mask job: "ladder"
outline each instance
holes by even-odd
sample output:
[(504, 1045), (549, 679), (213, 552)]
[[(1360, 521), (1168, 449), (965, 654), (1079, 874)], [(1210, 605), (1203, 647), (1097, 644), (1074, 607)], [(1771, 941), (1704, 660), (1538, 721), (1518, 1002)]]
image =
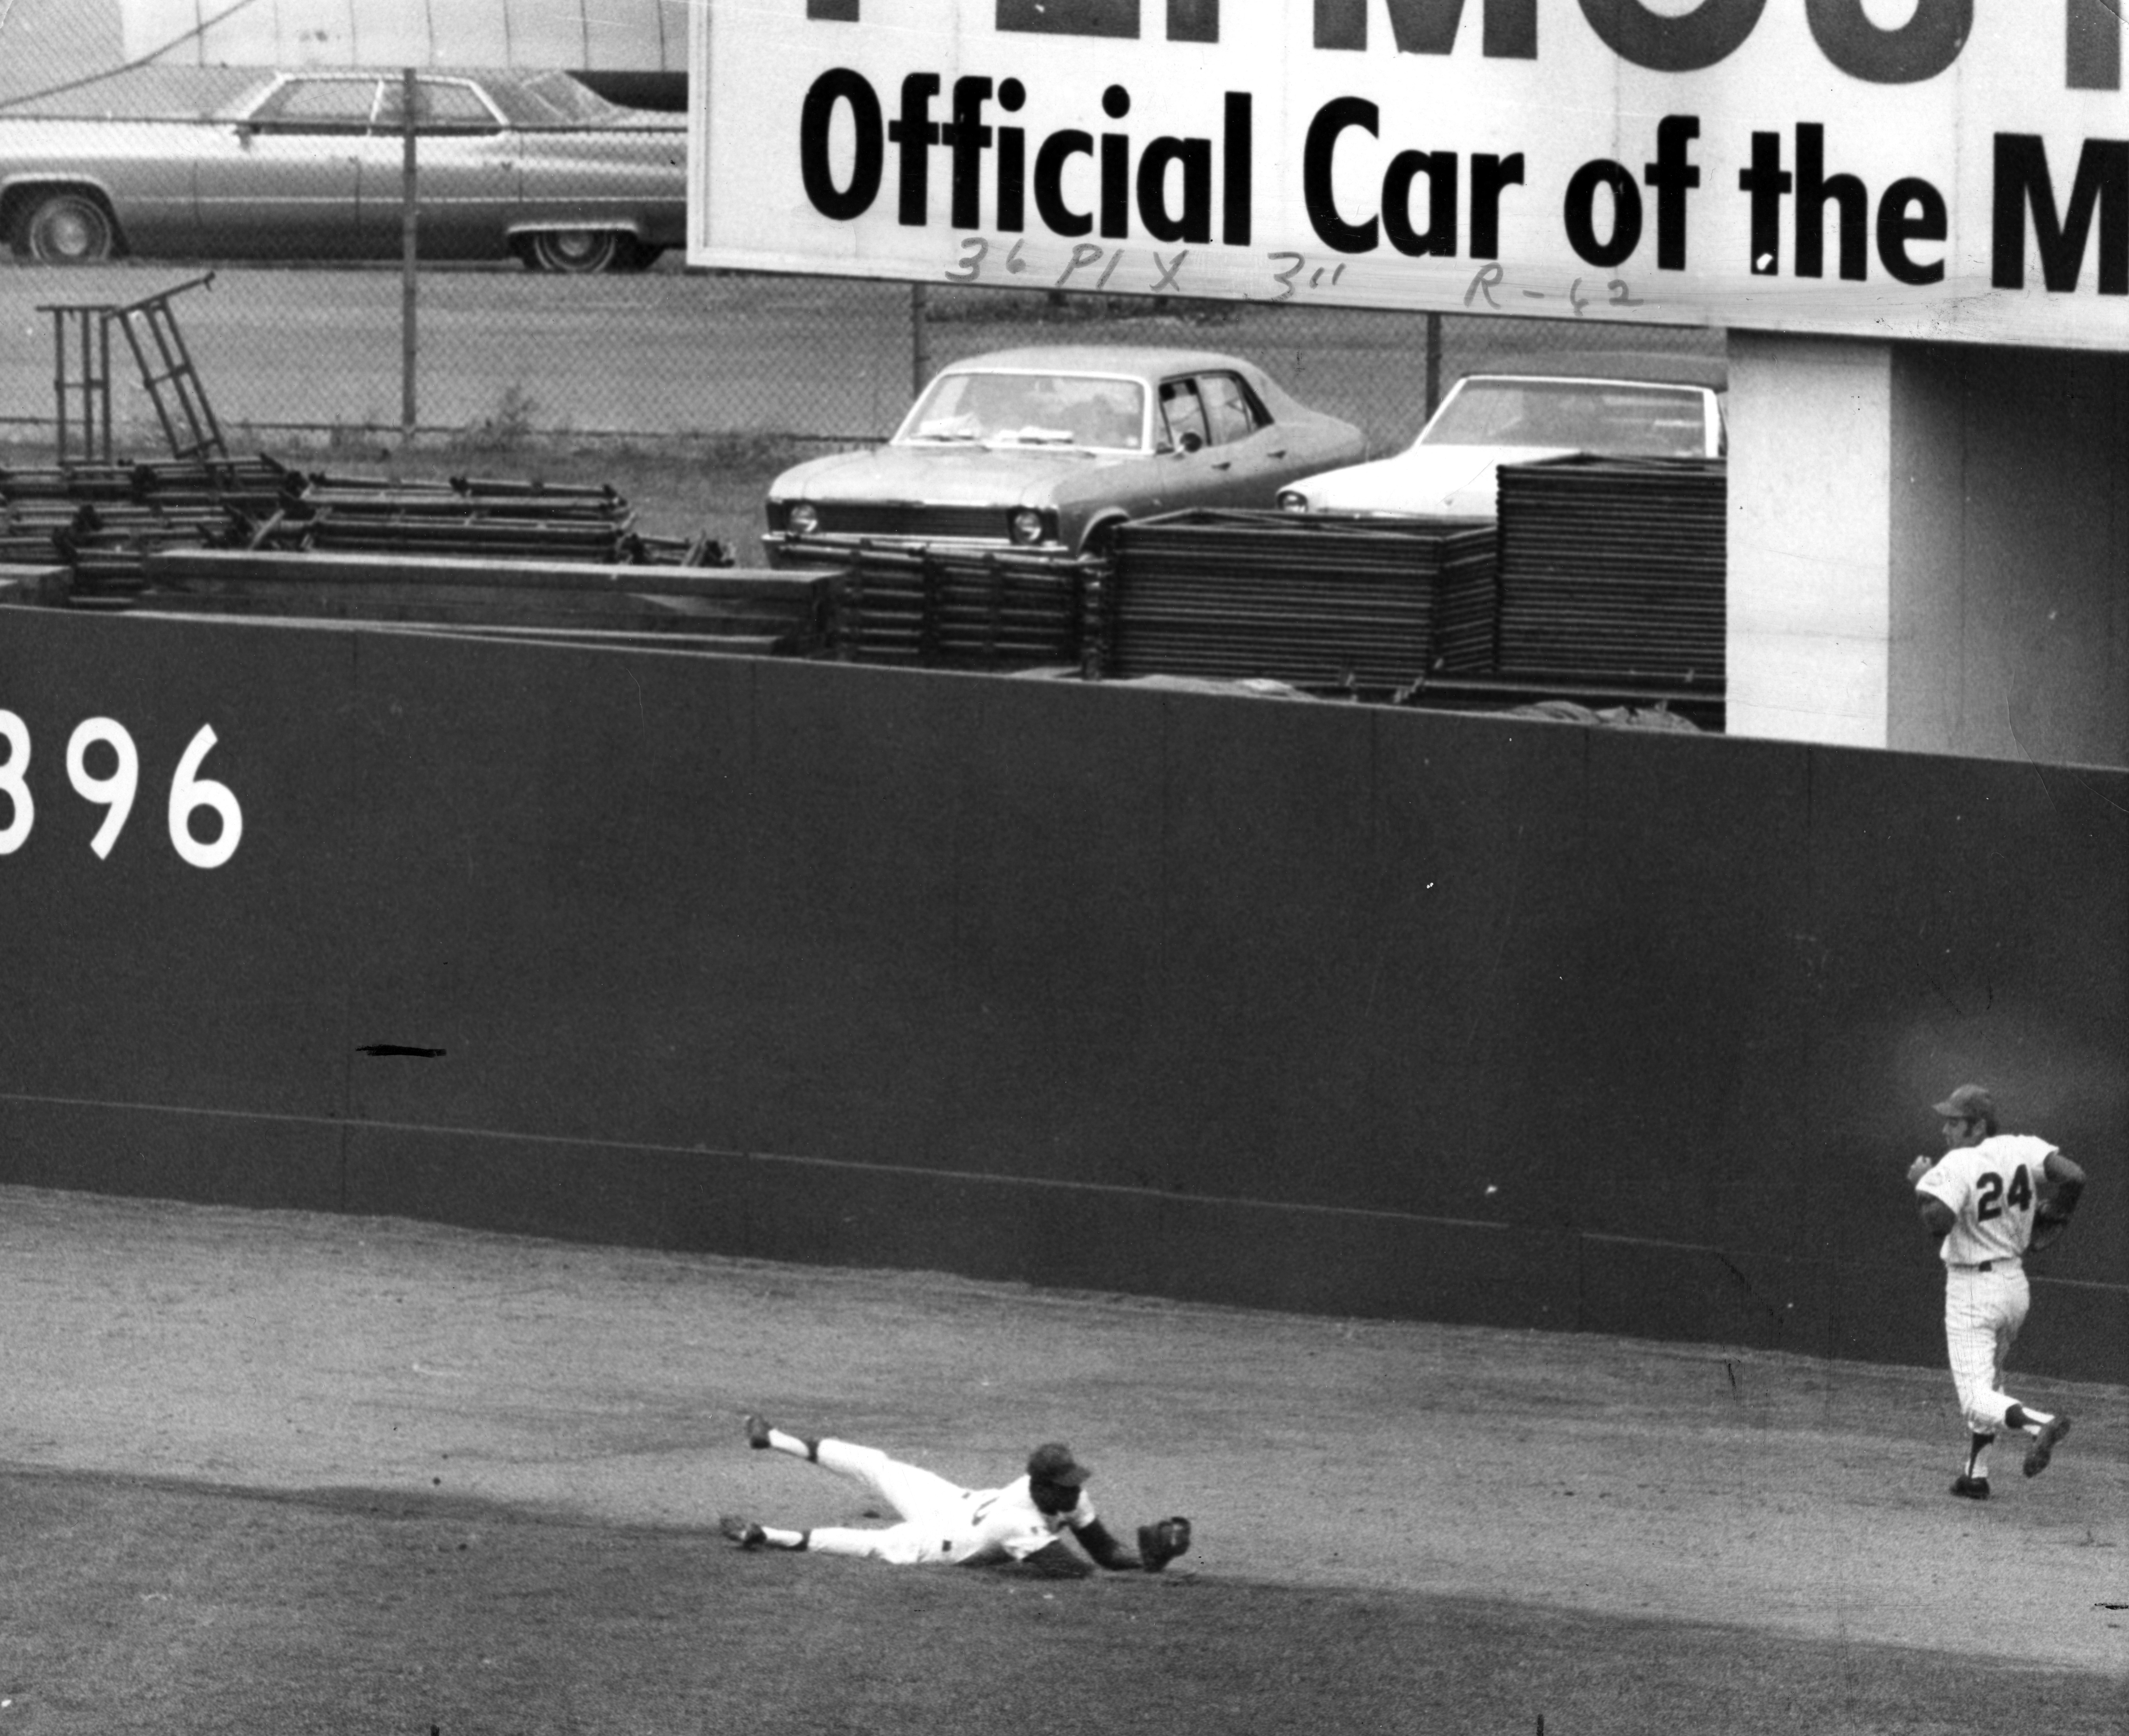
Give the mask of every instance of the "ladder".
[(129, 304), (58, 303), (39, 305), (53, 317), (59, 460), (70, 459), (78, 440), (83, 459), (108, 463), (112, 460), (111, 378), (112, 327), (117, 326), (126, 339), (174, 458), (226, 457), (226, 446), (179, 329), (170, 300), (185, 289), (212, 285), (212, 271)]

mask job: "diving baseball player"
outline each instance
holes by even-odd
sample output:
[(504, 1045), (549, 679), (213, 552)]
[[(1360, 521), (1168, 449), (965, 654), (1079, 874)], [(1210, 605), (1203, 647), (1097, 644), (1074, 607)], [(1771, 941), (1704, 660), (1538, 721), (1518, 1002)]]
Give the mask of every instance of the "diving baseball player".
[(1139, 1528), (1136, 1553), (1107, 1532), (1084, 1487), (1091, 1475), (1062, 1443), (1045, 1443), (1033, 1449), (1024, 1475), (1002, 1488), (980, 1490), (961, 1488), (932, 1472), (891, 1458), (883, 1452), (828, 1438), (797, 1437), (750, 1414), (745, 1424), (750, 1447), (803, 1458), (854, 1479), (900, 1516), (898, 1523), (882, 1528), (813, 1528), (807, 1531), (765, 1526), (730, 1514), (720, 1518), (721, 1529), (744, 1549), (771, 1548), (869, 1557), (898, 1564), (984, 1565), (1023, 1562), (1045, 1573), (1084, 1576), (1093, 1571), (1062, 1543), (1067, 1531), (1103, 1569), (1159, 1571), (1190, 1546), (1190, 1521), (1179, 1516)]
[(1993, 1096), (1982, 1086), (1966, 1084), (1935, 1106), (1946, 1151), (1941, 1159), (1917, 1157), (1908, 1171), (1924, 1226), (1939, 1239), (1946, 1273), (1946, 1332), (1950, 1366), (1970, 1434), (1964, 1469), (1950, 1487), (1954, 1496), (1985, 1501), (1991, 1493), (1986, 1454), (2000, 1428), (2020, 1430), (2031, 1437), (2022, 1467), (2027, 1478), (2040, 1474), (2070, 1430), (2070, 1419), (2025, 1405), (2003, 1390), (2005, 1361), (2029, 1310), (2029, 1286), (2022, 1261), (2027, 1251), (2046, 1247), (2062, 1234), (2082, 1193), (2085, 1174), (2049, 1142), (2034, 1135), (2001, 1133)]

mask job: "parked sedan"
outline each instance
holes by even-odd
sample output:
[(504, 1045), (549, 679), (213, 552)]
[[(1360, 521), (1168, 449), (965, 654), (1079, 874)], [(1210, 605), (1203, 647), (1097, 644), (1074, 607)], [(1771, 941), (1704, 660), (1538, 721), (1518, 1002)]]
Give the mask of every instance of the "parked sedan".
[(1496, 517), (1497, 469), (1579, 451), (1607, 456), (1716, 457), (1727, 451), (1722, 399), (1713, 389), (1687, 384), (1562, 377), (1487, 374), (1468, 376), (1458, 381), (1408, 449), (1385, 459), (1312, 475), (1280, 491), (1279, 506), (1295, 513), (1364, 513), (1465, 518)]
[[(0, 228), (21, 258), (45, 264), (85, 264), (121, 254), (227, 260), (395, 259), (403, 246), (405, 92), (402, 74), (321, 69), (270, 75), (217, 115), (198, 120), (0, 117)], [(422, 72), (415, 86), (419, 254), (428, 260), (522, 259), (530, 268), (574, 273), (641, 268), (685, 237), (686, 134), (682, 117), (615, 106), (561, 71)]]
[(1184, 349), (1057, 346), (993, 352), (955, 364), (932, 379), (886, 446), (807, 461), (777, 477), (766, 498), (769, 558), (779, 564), (822, 548), (822, 538), (1098, 553), (1117, 525), (1131, 518), (1193, 507), (1272, 508), (1282, 487), (1297, 478), (1363, 455), (1365, 441), (1355, 426), (1298, 403), (1255, 364), (1231, 355)]

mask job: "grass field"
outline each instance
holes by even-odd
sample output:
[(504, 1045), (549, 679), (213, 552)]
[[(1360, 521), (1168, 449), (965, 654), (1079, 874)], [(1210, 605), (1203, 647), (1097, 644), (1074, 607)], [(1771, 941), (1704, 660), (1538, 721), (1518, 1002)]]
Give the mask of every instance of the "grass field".
[(998, 1571), (897, 1571), (864, 1562), (741, 1554), (711, 1533), (570, 1522), (500, 1506), (354, 1490), (284, 1496), (197, 1481), (0, 1473), (10, 1541), (0, 1729), (96, 1733), (467, 1733), (933, 1736), (933, 1733), (1332, 1732), (1461, 1736), (1665, 1732), (1955, 1736), (2031, 1727), (2059, 1736), (2102, 1736), (2121, 1729), (2120, 1679), (1963, 1660), (1908, 1647), (1793, 1638), (1722, 1623), (1628, 1619), (1488, 1599), (1308, 1586), (1186, 1573), (1054, 1584)]

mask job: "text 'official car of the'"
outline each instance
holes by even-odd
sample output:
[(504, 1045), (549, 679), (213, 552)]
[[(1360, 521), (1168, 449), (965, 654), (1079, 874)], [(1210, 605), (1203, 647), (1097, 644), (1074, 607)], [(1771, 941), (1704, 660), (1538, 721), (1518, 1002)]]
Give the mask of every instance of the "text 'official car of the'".
[[(237, 260), (388, 260), (401, 256), (405, 203), (406, 91), (402, 74), (319, 69), (272, 74), (217, 114), (196, 119), (0, 115), (0, 229), (22, 260), (48, 264), (89, 264), (118, 255)], [(574, 273), (640, 268), (685, 239), (685, 130), (683, 117), (621, 107), (559, 70), (420, 73), (414, 111), (418, 253), (428, 260), (521, 260), (534, 269)]]
[(1435, 517), (1495, 517), (1498, 468), (1580, 452), (1609, 457), (1714, 458), (1727, 451), (1721, 395), (1710, 388), (1689, 384), (1530, 375), (1477, 374), (1458, 380), (1408, 449), (1379, 460), (1307, 477), (1281, 491), (1279, 506), (1293, 513), (1374, 513)]
[(767, 543), (773, 562), (831, 549), (836, 539), (1094, 554), (1121, 522), (1198, 506), (1270, 509), (1281, 487), (1299, 476), (1363, 455), (1366, 442), (1353, 425), (1299, 404), (1253, 363), (1230, 355), (1186, 349), (1057, 346), (992, 352), (952, 365), (931, 381), (886, 446), (810, 460), (779, 475), (767, 493)]

